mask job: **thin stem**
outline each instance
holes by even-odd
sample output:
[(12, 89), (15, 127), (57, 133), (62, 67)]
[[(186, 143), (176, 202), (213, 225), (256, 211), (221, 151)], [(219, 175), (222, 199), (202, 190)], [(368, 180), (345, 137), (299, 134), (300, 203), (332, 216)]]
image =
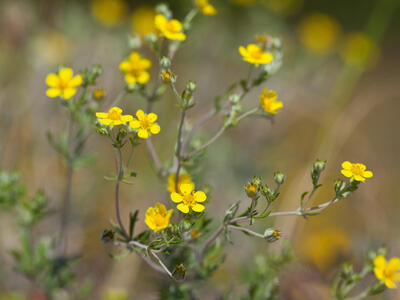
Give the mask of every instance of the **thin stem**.
[(176, 280), (172, 274), (169, 270), (167, 266), (166, 266), (157, 254), (152, 251), (149, 252), (155, 257), (155, 258), (158, 262), (165, 272), (172, 280), (176, 281)]
[(146, 139), (146, 145), (152, 159), (157, 170), (158, 175), (162, 178), (164, 177), (164, 172), (161, 161), (160, 160), (157, 154), (152, 141), (151, 137), (147, 138), (149, 139)]
[(177, 146), (176, 154), (177, 162), (177, 168), (175, 174), (175, 189), (178, 190), (178, 188), (179, 174), (181, 169), (182, 163), (182, 154), (183, 134), (183, 127), (185, 119), (186, 113), (186, 109), (182, 107), (182, 112), (180, 121), (178, 129)]
[(264, 238), (264, 235), (253, 231), (249, 229), (244, 227), (240, 227), (233, 225), (229, 225), (226, 227), (240, 231), (242, 231), (257, 237)]
[(122, 89), (115, 99), (111, 104), (111, 108), (112, 107), (116, 105), (121, 101), (122, 101), (122, 100), (126, 94), (126, 93), (125, 89)]
[(244, 113), (238, 117), (237, 117), (236, 121), (237, 119), (237, 123), (238, 122), (243, 119), (253, 114), (258, 111), (259, 108), (257, 107), (255, 108), (254, 108)]
[(194, 150), (188, 155), (184, 158), (186, 159), (190, 159), (191, 158), (200, 151), (206, 148), (218, 139), (225, 131), (227, 127), (226, 126), (222, 126), (220, 130), (208, 141), (201, 146)]
[(123, 176), (122, 161), (122, 154), (120, 149), (118, 148), (119, 149), (115, 149), (114, 154), (115, 154), (116, 172), (117, 180), (115, 188), (115, 208), (117, 220), (120, 227), (123, 233), (126, 238), (130, 238), (126, 231), (122, 221), (120, 213), (119, 198), (119, 193), (120, 183)]
[(61, 243), (60, 246), (60, 250), (63, 255), (66, 253), (68, 244), (68, 222), (70, 213), (71, 199), (71, 191), (72, 183), (73, 169), (70, 165), (67, 168), (66, 182), (63, 200), (63, 206), (61, 218), (60, 235), (60, 239)]

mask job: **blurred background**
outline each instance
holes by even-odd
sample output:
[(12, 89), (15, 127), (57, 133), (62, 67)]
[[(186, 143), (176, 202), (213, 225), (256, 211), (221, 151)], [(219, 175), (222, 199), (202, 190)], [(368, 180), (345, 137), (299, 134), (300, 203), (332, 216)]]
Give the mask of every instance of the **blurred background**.
[[(176, 55), (172, 70), (179, 76), (177, 84), (180, 90), (189, 78), (197, 83), (195, 95), (198, 105), (190, 112), (189, 119), (194, 120), (213, 105), (213, 98), (231, 84), (247, 74), (248, 65), (242, 61), (237, 48), (253, 41), (256, 34), (268, 34), (282, 39), (284, 57), (282, 67), (268, 82), (247, 96), (246, 107), (257, 106), (259, 93), (263, 87), (276, 90), (284, 106), (273, 123), (254, 118), (247, 119), (213, 144), (206, 154), (198, 182), (212, 186), (212, 201), (207, 206), (207, 212), (219, 221), (230, 203), (246, 199), (243, 186), (252, 175), (258, 175), (271, 184), (273, 172), (279, 170), (287, 175), (280, 199), (275, 205), (275, 210), (292, 210), (297, 209), (301, 193), (311, 188), (310, 169), (315, 158), (327, 160), (328, 164), (321, 181), (324, 185), (315, 196), (316, 203), (328, 201), (333, 193), (333, 181), (340, 176), (341, 163), (346, 160), (363, 163), (375, 173), (356, 193), (318, 216), (308, 219), (289, 217), (261, 221), (254, 226), (260, 230), (273, 223), (282, 231), (282, 240), (289, 240), (298, 259), (282, 276), (283, 299), (329, 299), (329, 283), (340, 264), (348, 260), (359, 265), (368, 249), (386, 245), (390, 256), (400, 256), (399, 218), (400, 142), (399, 136), (400, 88), (400, 14), (396, 0), (318, 1), (314, 0), (212, 0), (219, 13), (215, 16), (197, 16), (187, 40)], [(106, 111), (125, 84), (117, 66), (129, 52), (129, 37), (136, 33), (143, 35), (153, 30), (154, 6), (159, 2), (147, 0), (96, 0), (92, 1), (52, 0), (2, 0), (0, 4), (0, 169), (19, 171), (30, 193), (43, 187), (55, 210), (59, 210), (65, 178), (65, 166), (62, 159), (47, 143), (46, 131), (58, 132), (66, 126), (67, 115), (57, 101), (46, 97), (45, 76), (62, 64), (77, 70), (99, 63), (105, 68), (99, 82), (107, 93), (101, 111)], [(112, 148), (105, 139), (93, 133), (85, 152), (97, 154), (97, 162), (80, 169), (73, 178), (70, 252), (82, 253), (76, 268), (80, 280), (91, 278), (94, 287), (91, 299), (107, 299), (110, 289), (125, 291), (135, 299), (157, 299), (156, 275), (135, 254), (118, 261), (110, 259), (107, 253), (116, 251), (101, 244), (98, 237), (114, 215), (113, 184), (102, 179), (113, 172)], [(124, 186), (122, 192), (122, 212), (125, 219), (131, 210), (140, 209), (139, 229), (144, 229), (144, 210), (157, 201), (169, 204), (166, 182), (161, 182), (152, 170), (150, 157), (142, 144), (133, 158), (134, 170), (139, 173), (134, 186)], [(227, 247), (228, 256), (223, 268), (215, 273), (208, 287), (222, 290), (234, 285), (239, 292), (242, 288), (238, 274), (246, 276), (247, 266), (256, 258), (280, 249), (280, 241), (268, 247), (265, 243), (234, 232), (232, 245)], [(13, 260), (6, 250), (19, 245), (11, 215), (2, 214), (0, 220), (0, 295), (15, 293), (27, 294), (29, 299), (40, 299), (34, 287), (13, 270)], [(168, 90), (162, 100), (154, 106), (163, 132), (153, 140), (163, 162), (173, 155), (179, 113), (173, 94)], [(169, 4), (177, 19), (181, 19), (192, 8), (188, 0), (169, 0)], [(129, 114), (145, 106), (144, 100), (135, 95), (128, 95), (120, 106)], [(38, 229), (38, 234), (51, 233), (59, 218), (56, 213)], [(222, 122), (216, 118), (204, 127), (204, 136), (212, 136)], [(400, 293), (395, 290), (374, 299), (400, 299)], [(154, 55), (145, 48), (142, 55), (154, 59)], [(152, 67), (152, 78), (157, 77), (157, 69)]]

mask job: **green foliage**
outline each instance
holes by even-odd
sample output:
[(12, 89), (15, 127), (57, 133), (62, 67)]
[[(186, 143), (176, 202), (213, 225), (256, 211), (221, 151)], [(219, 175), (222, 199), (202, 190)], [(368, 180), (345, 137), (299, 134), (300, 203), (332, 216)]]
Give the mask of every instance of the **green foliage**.
[(10, 208), (16, 206), (19, 201), (25, 194), (25, 187), (19, 183), (19, 174), (15, 172), (0, 171), (0, 208)]

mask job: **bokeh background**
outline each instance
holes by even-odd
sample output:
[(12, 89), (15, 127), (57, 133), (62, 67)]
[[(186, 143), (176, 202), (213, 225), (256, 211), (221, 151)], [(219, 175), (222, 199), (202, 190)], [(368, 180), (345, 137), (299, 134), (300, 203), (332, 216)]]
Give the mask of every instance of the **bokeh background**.
[[(219, 12), (216, 16), (196, 16), (191, 33), (177, 54), (173, 66), (174, 73), (179, 74), (178, 87), (182, 88), (188, 79), (196, 81), (198, 87), (195, 94), (198, 104), (188, 117), (193, 120), (212, 106), (214, 96), (246, 74), (248, 65), (242, 61), (237, 49), (239, 45), (250, 43), (256, 34), (268, 34), (282, 39), (284, 57), (282, 68), (263, 86), (276, 90), (284, 106), (273, 124), (259, 119), (247, 119), (212, 145), (206, 154), (199, 181), (213, 187), (212, 201), (207, 206), (208, 213), (220, 221), (228, 204), (246, 198), (242, 187), (252, 175), (259, 175), (271, 183), (273, 171), (279, 170), (288, 176), (275, 210), (292, 210), (297, 208), (301, 193), (311, 187), (309, 172), (313, 161), (317, 158), (329, 161), (321, 181), (325, 184), (315, 196), (316, 203), (326, 201), (331, 198), (333, 180), (340, 177), (341, 161), (363, 162), (375, 174), (354, 195), (320, 215), (309, 219), (285, 217), (272, 221), (282, 232), (283, 240), (290, 240), (297, 260), (282, 277), (283, 299), (329, 299), (329, 282), (341, 263), (349, 261), (359, 265), (368, 249), (386, 245), (391, 256), (400, 255), (399, 219), (400, 141), (399, 136), (400, 88), (400, 14), (396, 0), (347, 0), (327, 1), (304, 0), (213, 0)], [(129, 51), (130, 35), (151, 32), (156, 1), (115, 0), (74, 1), (60, 0), (2, 0), (0, 4), (0, 168), (7, 170), (18, 170), (30, 193), (43, 187), (55, 210), (59, 210), (65, 177), (65, 167), (61, 158), (47, 143), (46, 131), (58, 132), (66, 126), (66, 115), (58, 101), (45, 96), (45, 76), (61, 65), (66, 65), (78, 70), (99, 63), (105, 68), (99, 82), (107, 94), (102, 106), (106, 110), (124, 86), (123, 78), (118, 69), (119, 62)], [(83, 254), (76, 267), (79, 280), (92, 279), (94, 287), (91, 299), (103, 299), (110, 289), (126, 291), (134, 299), (156, 299), (155, 274), (134, 254), (121, 261), (111, 260), (107, 254), (115, 250), (101, 244), (98, 237), (113, 216), (113, 184), (102, 179), (113, 172), (112, 149), (106, 140), (95, 134), (90, 137), (86, 152), (97, 154), (97, 162), (81, 169), (73, 177), (73, 203), (70, 231), (70, 251)], [(234, 244), (228, 247), (228, 257), (222, 268), (214, 274), (208, 288), (221, 290), (233, 286), (239, 291), (245, 287), (239, 281), (255, 257), (263, 257), (270, 251), (279, 251), (280, 242), (268, 247), (264, 242), (234, 233)], [(157, 201), (168, 203), (166, 183), (159, 180), (152, 170), (150, 157), (142, 145), (134, 156), (134, 170), (139, 173), (134, 186), (124, 186), (122, 192), (123, 217), (127, 217), (129, 210), (140, 209), (142, 221), (147, 207)], [(0, 294), (22, 293), (34, 300), (37, 290), (13, 270), (13, 260), (6, 250), (19, 244), (11, 215), (2, 214), (0, 218)], [(168, 90), (162, 100), (154, 106), (163, 132), (153, 140), (161, 158), (166, 162), (173, 154), (178, 116), (173, 94)], [(190, 8), (190, 0), (170, 0), (169, 4), (176, 18), (181, 19)], [(129, 113), (145, 106), (144, 99), (130, 94), (121, 105)], [(54, 213), (36, 234), (51, 233), (57, 224), (58, 216)], [(204, 127), (204, 136), (210, 135), (219, 128), (220, 120), (216, 118)], [(261, 87), (247, 96), (246, 102), (249, 107), (257, 105)], [(399, 291), (392, 291), (379, 299), (400, 299)], [(261, 230), (272, 223), (266, 219), (255, 226)], [(150, 51), (143, 50), (144, 55), (154, 59)], [(144, 222), (140, 221), (138, 227), (145, 229)], [(158, 76), (154, 67), (152, 77)]]

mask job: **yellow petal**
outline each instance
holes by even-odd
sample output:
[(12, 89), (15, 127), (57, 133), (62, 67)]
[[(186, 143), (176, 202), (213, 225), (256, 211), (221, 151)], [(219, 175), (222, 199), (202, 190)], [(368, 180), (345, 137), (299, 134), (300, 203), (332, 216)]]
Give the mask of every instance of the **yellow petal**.
[(132, 64), (128, 61), (124, 61), (120, 63), (119, 68), (122, 72), (127, 73), (131, 71), (132, 70), (131, 65)]
[(75, 76), (69, 81), (68, 86), (68, 87), (73, 88), (81, 85), (83, 80), (81, 75), (77, 75)]
[(365, 181), (365, 178), (361, 177), (363, 176), (358, 175), (354, 175), (353, 177), (356, 181), (360, 181), (361, 182)]
[(385, 269), (386, 264), (386, 260), (384, 256), (382, 255), (378, 255), (374, 260), (373, 262), (374, 266), (374, 267), (383, 269), (384, 267)]
[(148, 72), (144, 71), (142, 72), (141, 72), (139, 76), (137, 78), (138, 83), (143, 84), (147, 83), (150, 80), (150, 76)]
[(370, 178), (373, 177), (373, 173), (370, 171), (367, 171), (363, 172), (362, 176), (366, 178)]
[(349, 178), (353, 176), (353, 173), (351, 171), (347, 170), (341, 170), (341, 172), (344, 176), (349, 177)]
[(151, 68), (152, 63), (151, 62), (149, 59), (141, 59), (139, 64), (142, 69), (147, 69)]
[(141, 58), (140, 54), (139, 53), (135, 51), (136, 52), (132, 52), (129, 56), (129, 60), (132, 62), (136, 62), (140, 60)]
[(108, 119), (98, 119), (99, 122), (105, 125), (110, 125), (112, 122), (112, 120)]
[(63, 89), (62, 93), (62, 97), (65, 99), (69, 99), (75, 95), (76, 91), (76, 89), (74, 88), (65, 88), (67, 89)]
[(396, 287), (396, 285), (392, 279), (388, 278), (387, 277), (384, 281), (386, 286), (391, 289), (397, 288)]
[(156, 202), (155, 207), (157, 213), (162, 215), (166, 215), (166, 208), (163, 204), (159, 203), (157, 203)]
[(139, 129), (138, 132), (138, 136), (143, 139), (147, 139), (149, 137), (149, 133), (148, 133), (147, 129)]
[(147, 117), (149, 122), (153, 123), (157, 120), (158, 116), (154, 113), (149, 113)]
[(346, 170), (350, 170), (352, 166), (352, 163), (348, 162), (350, 161), (346, 161), (342, 163), (342, 168)]
[(46, 95), (51, 98), (54, 98), (60, 96), (61, 92), (61, 90), (57, 88), (51, 88), (46, 91)]
[(102, 112), (96, 112), (96, 117), (101, 118), (107, 118), (108, 117), (108, 113)]
[(183, 200), (183, 199), (182, 195), (179, 194), (175, 192), (170, 195), (172, 201), (176, 203), (182, 202)]
[(172, 40), (180, 40), (182, 41), (186, 39), (186, 35), (183, 33), (175, 33), (173, 32), (165, 31), (163, 32), (166, 38)]
[(185, 183), (180, 186), (180, 189), (183, 195), (186, 195), (191, 193), (194, 189), (194, 184), (190, 183)]
[(196, 192), (195, 192), (193, 196), (194, 196), (194, 200), (197, 202), (204, 202), (206, 199), (207, 198), (205, 193), (202, 191), (198, 191)]
[(182, 30), (182, 25), (179, 21), (175, 19), (171, 19), (169, 22), (169, 26), (167, 27), (172, 28), (171, 32), (172, 31), (178, 32)]
[(135, 75), (134, 77), (133, 75), (129, 73), (125, 75), (125, 81), (129, 84), (135, 84), (137, 83), (137, 79)]
[(149, 207), (146, 212), (145, 215), (147, 217), (151, 217), (155, 215), (156, 214), (154, 209), (153, 207)]
[(246, 47), (240, 46), (239, 48), (239, 52), (242, 56), (246, 57), (248, 54), (246, 49), (244, 48)]
[(133, 120), (133, 116), (129, 115), (125, 115), (121, 116), (121, 121), (126, 122), (124, 123), (129, 122)]
[(204, 210), (206, 208), (202, 205), (197, 203), (197, 204), (191, 206), (192, 210), (196, 212), (200, 212)]
[(188, 213), (189, 211), (189, 206), (182, 203), (181, 202), (178, 206), (177, 204), (177, 209), (181, 211), (183, 213)]
[(140, 110), (137, 110), (136, 114), (137, 118), (141, 121), (142, 120), (144, 120), (145, 114), (143, 110), (139, 109)]
[(151, 133), (154, 134), (158, 134), (160, 131), (160, 126), (157, 124), (153, 124), (150, 128)]
[(383, 280), (384, 278), (383, 269), (381, 268), (374, 268), (374, 273), (378, 280)]
[(73, 76), (73, 70), (70, 68), (64, 68), (59, 71), (59, 75), (60, 79), (67, 82), (67, 81), (71, 80), (71, 79)]
[(139, 121), (135, 119), (134, 120), (129, 123), (131, 124), (129, 124), (132, 129), (136, 129), (141, 127), (140, 121)]
[(51, 74), (47, 75), (46, 80), (46, 84), (51, 87), (56, 88), (58, 87), (60, 82), (59, 78), (56, 74), (52, 73), (49, 73)]
[(398, 258), (394, 258), (390, 259), (387, 265), (387, 268), (394, 273), (395, 272), (398, 270), (400, 270), (400, 259)]
[(167, 19), (163, 16), (165, 15), (159, 14), (158, 13), (155, 17), (155, 25), (159, 30), (163, 29), (167, 22)]

